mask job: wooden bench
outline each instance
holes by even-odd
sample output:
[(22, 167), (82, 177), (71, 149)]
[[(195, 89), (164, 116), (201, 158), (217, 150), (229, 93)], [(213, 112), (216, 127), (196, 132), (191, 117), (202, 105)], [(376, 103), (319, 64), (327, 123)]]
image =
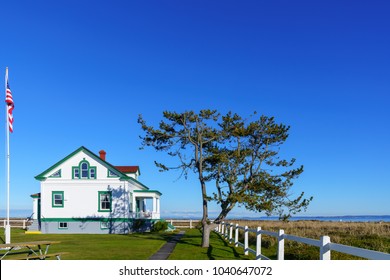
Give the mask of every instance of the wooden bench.
[[(4, 254), (0, 255), (0, 259), (4, 259), (7, 255), (7, 259), (12, 259), (13, 256), (17, 259), (44, 259), (50, 256), (56, 256), (59, 260), (61, 254), (59, 253), (48, 254), (48, 250), (51, 245), (60, 243), (60, 241), (28, 241), (30, 242), (12, 243), (4, 244), (0, 244), (0, 249), (5, 249)], [(23, 255), (23, 257), (20, 256)]]
[(61, 259), (61, 255), (68, 254), (68, 252), (60, 252), (56, 253), (53, 253), (41, 255), (37, 255), (29, 253), (29, 254), (21, 256), (21, 255), (13, 257), (12, 255), (9, 255), (10, 258), (7, 258), (7, 260), (45, 260), (46, 258), (55, 257), (59, 260)]

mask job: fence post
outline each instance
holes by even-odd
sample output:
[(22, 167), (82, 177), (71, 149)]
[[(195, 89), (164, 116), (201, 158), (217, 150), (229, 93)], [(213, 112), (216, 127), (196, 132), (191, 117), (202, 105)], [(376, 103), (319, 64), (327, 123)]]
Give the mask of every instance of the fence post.
[(190, 220), (190, 229), (192, 229), (192, 220)]
[(249, 240), (248, 236), (249, 238), (248, 226), (245, 226), (244, 241), (244, 251), (245, 255), (248, 255), (249, 254), (248, 247), (249, 244)]
[(256, 260), (261, 259), (261, 231), (261, 227), (259, 227), (257, 228), (256, 237)]
[(233, 235), (233, 223), (230, 223), (229, 239), (229, 243), (232, 243), (233, 237), (232, 239)]
[(224, 235), (225, 226), (225, 222), (222, 222), (221, 234)]
[(320, 241), (320, 260), (331, 260), (331, 252), (330, 247), (329, 249), (330, 237), (328, 236), (321, 236)]
[(235, 247), (238, 247), (239, 230), (238, 226), (239, 228), (239, 226), (237, 223), (235, 226)]
[(26, 220), (24, 218), (23, 223), (23, 229), (26, 229)]
[(284, 260), (284, 239), (283, 234), (284, 236), (284, 230), (280, 229), (278, 235), (278, 260)]

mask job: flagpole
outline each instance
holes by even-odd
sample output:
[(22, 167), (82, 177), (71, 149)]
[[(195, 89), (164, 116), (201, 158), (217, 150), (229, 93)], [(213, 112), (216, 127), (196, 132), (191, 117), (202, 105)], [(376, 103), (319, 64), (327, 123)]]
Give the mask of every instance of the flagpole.
[[(6, 128), (7, 142), (6, 140), (7, 150), (7, 211), (7, 222), (5, 228), (5, 242), (6, 244), (10, 244), (11, 239), (10, 220), (10, 157), (9, 136), (9, 130), (8, 109), (8, 104), (6, 104), (6, 121), (7, 123)], [(7, 96), (7, 92), (8, 72), (8, 67), (6, 67), (5, 86), (5, 93)]]

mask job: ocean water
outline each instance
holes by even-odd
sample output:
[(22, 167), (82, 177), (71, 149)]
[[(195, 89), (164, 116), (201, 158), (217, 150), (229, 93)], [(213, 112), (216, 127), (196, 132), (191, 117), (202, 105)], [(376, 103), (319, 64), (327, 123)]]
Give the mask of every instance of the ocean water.
[[(297, 216), (290, 218), (291, 221), (304, 220), (324, 221), (341, 222), (390, 222), (390, 215), (340, 215), (338, 216)], [(32, 215), (32, 210), (10, 210), (10, 218), (26, 218)], [(259, 217), (244, 217), (235, 216), (233, 217), (228, 217), (228, 219), (258, 220), (278, 220), (278, 217), (271, 216), (269, 217), (265, 216)], [(199, 220), (202, 218), (199, 216), (184, 216), (176, 215), (171, 217), (167, 215), (161, 217), (168, 220), (171, 219)], [(6, 216), (6, 212), (4, 209), (0, 209), (0, 219), (4, 219)]]
[[(290, 218), (291, 221), (305, 220), (322, 221), (343, 222), (390, 222), (390, 215), (355, 215), (357, 216), (351, 215), (347, 215), (349, 216), (298, 216)], [(242, 219), (255, 220), (278, 220), (278, 217), (269, 217), (251, 218), (247, 217), (249, 218), (244, 218)]]
[[(26, 218), (32, 215), (32, 210), (10, 210), (10, 218)], [(0, 209), (0, 218), (3, 219), (6, 217), (6, 210), (2, 209)]]
[[(390, 215), (347, 215), (349, 216), (343, 215), (338, 216), (300, 216), (290, 217), (290, 221), (308, 220), (315, 221), (321, 221), (342, 222), (390, 222)], [(268, 216), (260, 217), (247, 217), (243, 216), (241, 217), (235, 216), (233, 217), (228, 217), (228, 219), (241, 220), (254, 220), (275, 221), (279, 220), (278, 217), (273, 216), (267, 217)], [(161, 217), (167, 220), (172, 219), (179, 219), (188, 220), (190, 219), (195, 220), (199, 220), (202, 218), (195, 216), (191, 217), (185, 216), (187, 217), (174, 216), (176, 217)]]

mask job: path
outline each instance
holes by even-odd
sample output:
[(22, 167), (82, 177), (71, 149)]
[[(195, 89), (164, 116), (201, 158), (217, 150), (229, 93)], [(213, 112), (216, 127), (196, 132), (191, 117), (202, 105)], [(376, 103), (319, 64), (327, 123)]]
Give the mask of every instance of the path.
[(185, 231), (180, 231), (179, 233), (174, 236), (165, 244), (161, 247), (159, 251), (158, 251), (153, 255), (148, 259), (150, 260), (166, 260), (173, 251), (177, 243), (182, 237), (184, 235)]

